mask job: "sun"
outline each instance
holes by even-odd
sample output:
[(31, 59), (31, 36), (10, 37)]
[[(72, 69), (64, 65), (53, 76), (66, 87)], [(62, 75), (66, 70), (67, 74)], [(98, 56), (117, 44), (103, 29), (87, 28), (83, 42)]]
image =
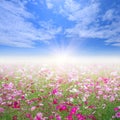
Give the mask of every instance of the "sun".
[(71, 58), (71, 56), (67, 54), (63, 53), (58, 54), (53, 56), (53, 61), (56, 63), (60, 64), (67, 63)]
[(53, 63), (59, 65), (66, 65), (64, 64), (68, 65), (66, 64), (72, 64), (76, 62), (76, 57), (68, 52), (64, 51), (60, 52), (58, 52), (51, 57)]

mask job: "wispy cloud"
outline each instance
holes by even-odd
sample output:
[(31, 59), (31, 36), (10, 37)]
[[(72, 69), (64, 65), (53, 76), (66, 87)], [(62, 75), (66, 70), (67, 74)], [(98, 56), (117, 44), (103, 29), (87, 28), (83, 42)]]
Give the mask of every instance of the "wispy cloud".
[(53, 4), (52, 4), (51, 0), (46, 0), (46, 4), (48, 8), (48, 9), (52, 9), (53, 8)]
[(51, 9), (56, 10), (58, 11), (55, 13), (58, 13), (65, 17), (68, 20), (73, 23), (74, 23), (74, 25), (73, 27), (69, 27), (66, 29), (65, 30), (65, 35), (70, 38), (78, 38), (76, 39), (83, 38), (95, 38), (104, 40), (106, 45), (108, 45), (119, 46), (120, 40), (120, 28), (117, 26), (120, 26), (120, 21), (119, 23), (120, 17), (120, 12), (116, 9), (118, 8), (109, 8), (105, 10), (103, 10), (103, 8), (102, 4), (100, 0), (94, 1), (96, 0), (87, 0), (86, 2), (82, 0), (81, 0), (78, 2), (75, 0), (66, 0), (58, 6), (60, 7), (55, 8), (54, 3), (52, 0), (49, 0), (49, 3), (53, 4), (52, 5)]
[(120, 39), (118, 43), (114, 43), (111, 45), (116, 46), (120, 47)]
[(115, 13), (117, 12), (113, 9), (108, 9), (110, 10), (107, 10), (103, 16), (103, 21), (108, 20), (108, 21), (112, 21), (116, 16)]
[[(112, 45), (117, 46), (118, 44), (116, 43), (120, 42), (119, 38), (120, 40), (120, 28), (118, 28), (118, 27), (120, 23), (118, 22), (120, 18), (118, 14), (117, 14), (115, 9), (109, 9), (104, 13), (100, 14), (100, 12), (102, 12), (100, 3), (96, 2), (90, 2), (90, 3), (83, 7), (75, 7), (77, 5), (71, 4), (69, 5), (73, 5), (73, 7), (71, 6), (71, 8), (76, 8), (70, 13), (64, 14), (66, 14), (68, 19), (71, 20), (75, 21), (76, 23), (74, 27), (66, 29), (66, 35), (70, 37), (74, 37), (76, 36), (82, 38), (97, 38), (105, 40), (105, 42), (109, 43)], [(66, 12), (66, 8), (67, 9), (69, 10), (70, 6), (64, 6), (66, 7), (61, 10), (63, 11), (62, 13)], [(78, 6), (81, 6), (80, 5), (78, 2)], [(101, 24), (104, 23), (104, 25)], [(115, 43), (113, 44), (110, 43)], [(76, 9), (77, 8), (77, 11)]]
[[(73, 40), (73, 38), (79, 40), (77, 39), (86, 38), (84, 39), (92, 38), (96, 38), (100, 40), (104, 40), (106, 45), (120, 46), (120, 28), (117, 26), (120, 26), (120, 12), (114, 7), (105, 9), (104, 11), (102, 8), (102, 4), (100, 0), (85, 0), (87, 1), (82, 0), (76, 1), (78, 0), (23, 0), (25, 1), (17, 0), (9, 0), (11, 1), (5, 0), (1, 0), (0, 5), (0, 43), (1, 45), (5, 45), (19, 47), (34, 47), (36, 43), (36, 41), (46, 41), (54, 39), (56, 39), (56, 37), (60, 32), (64, 39), (64, 36)], [(27, 6), (29, 3), (32, 4), (37, 5), (33, 7), (40, 7), (42, 10), (41, 6), (42, 4), (47, 11), (45, 11), (50, 13), (53, 9), (53, 12), (48, 21), (43, 21), (45, 20), (39, 21), (41, 20), (37, 18), (38, 16), (32, 12), (28, 11)], [(61, 21), (61, 27), (59, 27), (56, 20), (52, 15), (54, 15), (57, 14), (61, 15), (63, 21), (68, 19), (69, 23), (65, 28), (63, 31), (62, 27), (63, 25)], [(40, 13), (38, 17), (41, 17)], [(37, 12), (41, 12), (39, 11), (34, 11)], [(71, 26), (68, 25), (71, 23)], [(60, 22), (59, 20), (59, 24), (60, 26)], [(52, 23), (56, 23), (56, 25), (54, 24)]]
[[(32, 13), (28, 12), (25, 5), (26, 5), (27, 1), (22, 2), (18, 1), (16, 2), (15, 0), (9, 1), (1, 0), (0, 7), (0, 44), (5, 45), (19, 47), (32, 47), (34, 46), (36, 41), (45, 41), (50, 40), (55, 38), (56, 34), (58, 34), (61, 30), (61, 28), (56, 26), (52, 25), (48, 28), (45, 28), (45, 26), (35, 27), (33, 23), (28, 20), (31, 19), (35, 19), (35, 17)], [(43, 22), (47, 27), (51, 23), (43, 21), (45, 22)]]
[(60, 13), (64, 15), (68, 18), (68, 20), (79, 22), (83, 25), (87, 25), (94, 21), (97, 14), (99, 10), (98, 6), (100, 5), (97, 3), (93, 3), (92, 1), (89, 5), (89, 2), (88, 4), (83, 6), (79, 3), (74, 1), (75, 0), (66, 0), (64, 5), (62, 8), (61, 6)]

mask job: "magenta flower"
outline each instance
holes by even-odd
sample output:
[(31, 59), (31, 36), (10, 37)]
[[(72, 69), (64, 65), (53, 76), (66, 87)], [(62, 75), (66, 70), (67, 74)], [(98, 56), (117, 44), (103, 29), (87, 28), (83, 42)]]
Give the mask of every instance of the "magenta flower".
[(13, 108), (20, 108), (20, 101), (15, 101), (13, 104)]
[(58, 93), (58, 89), (56, 87), (54, 90), (53, 88), (52, 94), (55, 95)]
[(117, 106), (115, 109), (114, 107), (114, 111), (118, 111), (119, 109)]
[(64, 111), (68, 109), (67, 108), (66, 105), (62, 105), (60, 108), (60, 111)]
[(71, 107), (70, 114), (71, 115), (77, 114), (76, 113), (78, 109), (78, 107), (73, 107), (72, 109)]
[(58, 100), (57, 99), (53, 99), (53, 104), (57, 104), (58, 102)]
[(68, 120), (73, 120), (73, 118), (71, 114), (66, 117), (67, 119)]
[(23, 101), (25, 99), (25, 95), (22, 95), (21, 98)]
[(76, 114), (76, 116), (78, 119), (79, 120), (86, 120), (86, 117), (81, 114)]
[(59, 111), (63, 111), (67, 110), (67, 106), (62, 104), (61, 104), (57, 106), (56, 105), (56, 109), (61, 110)]

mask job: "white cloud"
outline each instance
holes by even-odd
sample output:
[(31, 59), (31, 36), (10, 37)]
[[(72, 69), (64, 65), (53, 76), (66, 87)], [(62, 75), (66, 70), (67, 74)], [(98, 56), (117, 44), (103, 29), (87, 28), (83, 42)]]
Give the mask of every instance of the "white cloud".
[(111, 45), (116, 46), (120, 47), (120, 39), (118, 43), (114, 43)]
[(48, 9), (55, 9), (53, 8), (58, 9), (57, 7), (58, 7), (62, 4), (63, 4), (65, 0), (45, 0), (46, 4)]
[(115, 10), (114, 9), (111, 9), (107, 10), (103, 16), (103, 21), (106, 20), (113, 20), (113, 19), (115, 16)]
[(65, 14), (69, 16), (69, 13), (71, 13), (71, 14), (79, 10), (81, 6), (80, 5), (80, 4), (75, 1), (71, 0), (65, 0), (65, 2), (63, 8), (63, 14)]
[(48, 8), (48, 9), (52, 9), (54, 5), (51, 0), (46, 0), (46, 4)]
[[(60, 10), (60, 13), (66, 17), (69, 21), (73, 21), (75, 24), (74, 26), (70, 28), (68, 27), (65, 31), (66, 36), (68, 37), (77, 38), (78, 40), (78, 36), (80, 38), (97, 38), (105, 40), (105, 45), (106, 43), (111, 45), (118, 46), (120, 42), (120, 28), (117, 26), (120, 26), (120, 21), (119, 23), (120, 17), (116, 9), (109, 9), (103, 13), (100, 2), (90, 1), (83, 6), (79, 3), (74, 0), (66, 0), (65, 4), (64, 5)], [(104, 25), (101, 24), (104, 23)]]
[[(19, 1), (15, 2), (15, 0), (9, 1), (1, 0), (0, 7), (0, 44), (5, 45), (19, 47), (33, 47), (36, 41), (44, 41), (54, 39), (56, 34), (60, 32), (61, 30), (61, 28), (59, 26), (58, 28), (54, 26), (50, 25), (52, 26), (48, 28), (43, 27), (39, 28), (37, 28), (27, 19), (35, 19), (35, 16), (27, 11), (25, 5), (26, 4), (25, 2), (23, 3)], [(49, 21), (48, 23), (44, 22), (47, 24), (49, 24)]]
[(99, 9), (99, 4), (97, 3), (93, 3), (93, 2), (90, 4), (86, 4), (88, 5), (83, 6), (79, 3), (78, 3), (73, 0), (66, 0), (65, 4), (64, 5), (61, 9), (60, 12), (61, 10), (61, 14), (65, 15), (68, 19), (69, 20), (78, 22), (82, 24), (83, 25), (87, 25), (91, 23), (95, 20), (96, 14), (98, 13)]
[(105, 41), (107, 45), (108, 44), (109, 45), (110, 44), (114, 46), (120, 46), (120, 34), (118, 32), (117, 34), (114, 38), (114, 36), (110, 36), (112, 37), (110, 38), (109, 39)]

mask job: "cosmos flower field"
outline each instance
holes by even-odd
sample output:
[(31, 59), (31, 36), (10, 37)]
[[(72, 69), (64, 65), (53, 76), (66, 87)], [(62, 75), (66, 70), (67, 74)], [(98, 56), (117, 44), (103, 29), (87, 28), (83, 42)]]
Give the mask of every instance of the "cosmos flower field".
[(120, 118), (120, 64), (73, 64), (63, 65), (31, 64), (0, 64), (0, 120), (119, 120)]

